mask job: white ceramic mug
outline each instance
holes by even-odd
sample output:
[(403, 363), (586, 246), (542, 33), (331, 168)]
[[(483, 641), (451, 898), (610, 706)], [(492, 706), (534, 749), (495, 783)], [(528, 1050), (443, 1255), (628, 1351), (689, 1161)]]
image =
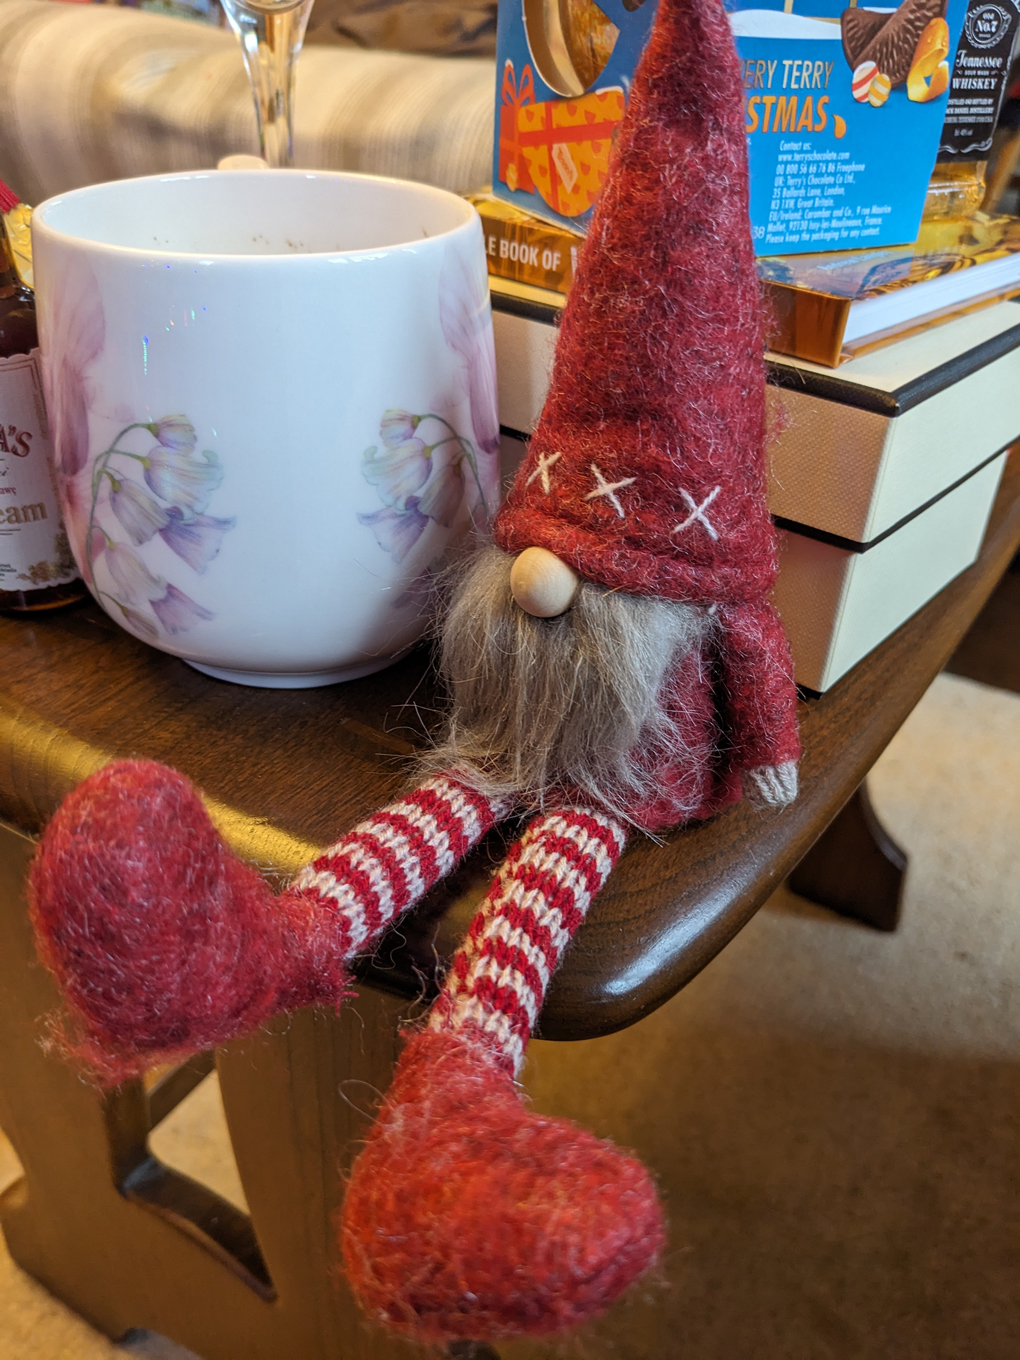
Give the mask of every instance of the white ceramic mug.
[(310, 686), (361, 676), (391, 663), (421, 635), (429, 579), (451, 542), (494, 511), (499, 472), (494, 359), (482, 230), (474, 208), (450, 193), (419, 184), (336, 172), (257, 170), (157, 176), (90, 186), (47, 200), (33, 214), (33, 246), (44, 379), (65, 523), (82, 573), (102, 607), (129, 632), (213, 675), (258, 686)]

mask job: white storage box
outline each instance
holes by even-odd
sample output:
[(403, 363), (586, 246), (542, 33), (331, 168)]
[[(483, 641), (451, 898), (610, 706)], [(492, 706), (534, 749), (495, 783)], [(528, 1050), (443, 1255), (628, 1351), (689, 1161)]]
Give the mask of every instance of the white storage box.
[(786, 422), (770, 449), (769, 507), (779, 523), (808, 526), (860, 544), (872, 543), (966, 477), (1020, 434), (1020, 304), (1004, 302), (850, 361), (835, 370), (774, 355), (769, 364), (773, 412)]
[[(1005, 301), (831, 369), (782, 356), (769, 356), (770, 404), (778, 432), (772, 444), (769, 506), (780, 529), (780, 575), (774, 597), (791, 640), (797, 681), (807, 689), (823, 692), (975, 559), (1004, 465), (1006, 447), (1020, 436), (1020, 305)], [(540, 411), (548, 383), (559, 309), (522, 296), (505, 297), (493, 292), (499, 398), (505, 469), (512, 470)]]
[(779, 531), (780, 569), (773, 596), (791, 643), (797, 683), (821, 694), (969, 565), (978, 554), (1007, 455), (1004, 451), (893, 532), (864, 545), (847, 546), (783, 529)]

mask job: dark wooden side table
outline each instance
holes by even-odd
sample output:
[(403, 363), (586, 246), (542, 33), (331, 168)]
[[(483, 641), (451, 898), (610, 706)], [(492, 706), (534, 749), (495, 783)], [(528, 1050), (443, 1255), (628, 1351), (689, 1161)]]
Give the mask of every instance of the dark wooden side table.
[[(213, 816), (239, 852), (281, 883), (320, 847), (402, 788), (408, 756), (423, 739), (436, 702), (424, 653), (365, 681), (313, 691), (255, 691), (217, 682), (131, 639), (91, 606), (46, 619), (0, 619), (0, 817), (0, 1034), (0, 1117), (26, 1173), (0, 1200), (0, 1219), (14, 1259), (111, 1338), (140, 1327), (162, 1332), (210, 1360), (359, 1360), (412, 1353), (363, 1325), (336, 1274), (333, 1215), (341, 1198), (343, 1173), (366, 1130), (365, 1092), (386, 1087), (402, 1020), (432, 985), (436, 966), (459, 937), (503, 849), (495, 836), (361, 968), (360, 998), (341, 1015), (303, 1011), (215, 1054), (235, 1154), (251, 1217), (159, 1162), (146, 1147), (149, 1131), (211, 1067), (212, 1055), (201, 1055), (150, 1090), (134, 1081), (104, 1096), (42, 1050), (39, 1040), (58, 998), (34, 955), (24, 909), (23, 880), (36, 832), (79, 779), (114, 756), (147, 756), (175, 765), (205, 790)], [(980, 560), (824, 696), (801, 704), (802, 792), (795, 806), (780, 815), (740, 805), (712, 822), (681, 829), (661, 845), (635, 838), (556, 977), (540, 1026), (546, 1039), (593, 1038), (633, 1023), (675, 994), (732, 938), (786, 876), (811, 897), (885, 928), (893, 926), (901, 867), (858, 790), (869, 769), (963, 637), (1020, 544), (1020, 458), (1007, 469)]]

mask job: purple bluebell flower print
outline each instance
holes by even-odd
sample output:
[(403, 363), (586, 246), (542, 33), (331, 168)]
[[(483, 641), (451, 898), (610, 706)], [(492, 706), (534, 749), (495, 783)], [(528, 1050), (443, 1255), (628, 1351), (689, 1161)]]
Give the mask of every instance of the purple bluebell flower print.
[(215, 453), (206, 449), (199, 459), (187, 450), (177, 450), (156, 445), (143, 461), (145, 479), (152, 491), (163, 500), (200, 513), (205, 511), (211, 494), (218, 488), (224, 474)]
[(424, 442), (416, 437), (380, 450), (376, 445), (366, 449), (362, 460), (363, 474), (368, 481), (378, 487), (381, 501), (402, 511), (405, 507), (408, 498), (420, 490), (428, 479), (431, 469)]
[(390, 447), (395, 447), (413, 438), (421, 418), (405, 410), (392, 408), (385, 411), (380, 422), (380, 435), (384, 443)]
[(389, 553), (396, 563), (402, 563), (415, 545), (429, 523), (429, 518), (419, 512), (415, 498), (411, 498), (402, 512), (389, 507), (369, 514), (357, 514), (361, 523), (371, 528), (380, 548)]
[(164, 416), (157, 421), (150, 423), (146, 427), (163, 447), (178, 452), (191, 452), (195, 447), (197, 440), (196, 430), (191, 422), (182, 414)]
[[(207, 449), (196, 455), (197, 431), (184, 414), (176, 414), (153, 421), (134, 421), (122, 428), (108, 448), (93, 460), (91, 472), (91, 508), (85, 534), (85, 575), (98, 600), (137, 637), (157, 644), (161, 636), (174, 636), (214, 617), (213, 613), (158, 571), (159, 553), (149, 561), (137, 550), (160, 542), (188, 568), (201, 576), (219, 554), (225, 535), (237, 521), (205, 514), (207, 503), (222, 481), (223, 471), (215, 453)], [(144, 431), (159, 441), (145, 453), (134, 450), (128, 437), (135, 431)]]
[(172, 636), (190, 629), (196, 622), (212, 620), (214, 614), (198, 604), (170, 583), (163, 596), (152, 601), (152, 607), (164, 631)]
[(200, 574), (204, 573), (209, 564), (219, 554), (224, 534), (235, 526), (236, 519), (221, 519), (205, 515), (197, 515), (187, 518), (179, 506), (170, 506), (167, 512), (167, 523), (159, 529), (160, 536), (173, 552)]
[(166, 581), (152, 573), (134, 550), (126, 545), (112, 540), (107, 542), (105, 553), (105, 564), (122, 597), (131, 604), (144, 603), (162, 594), (166, 587)]
[[(362, 456), (362, 472), (367, 481), (375, 486), (386, 509), (358, 516), (359, 522), (372, 529), (378, 546), (398, 563), (403, 563), (431, 523), (450, 529), (467, 500), (465, 478), (468, 472), (477, 491), (477, 505), (484, 519), (488, 514), (475, 448), (445, 417), (433, 412), (418, 414), (394, 407), (384, 412), (378, 429), (384, 446), (371, 445)], [(468, 508), (474, 519), (474, 506)]]
[(443, 527), (451, 527), (464, 497), (464, 479), (460, 464), (446, 464), (434, 473), (420, 499), (418, 507), (421, 513), (434, 520)]
[(147, 494), (133, 481), (117, 479), (112, 482), (109, 500), (114, 514), (126, 531), (131, 542), (139, 546), (149, 541), (156, 532), (164, 528), (168, 522), (168, 512)]
[(123, 605), (119, 605), (124, 626), (131, 632), (148, 643), (157, 644), (159, 640), (159, 631), (157, 626), (147, 615)]

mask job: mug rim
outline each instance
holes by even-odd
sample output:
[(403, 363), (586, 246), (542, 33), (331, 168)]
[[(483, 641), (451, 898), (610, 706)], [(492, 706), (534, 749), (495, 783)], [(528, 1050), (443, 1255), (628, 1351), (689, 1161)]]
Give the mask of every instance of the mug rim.
[[(70, 248), (107, 252), (121, 257), (162, 258), (193, 262), (228, 263), (238, 266), (288, 262), (288, 267), (297, 267), (301, 261), (313, 262), (386, 254), (409, 249), (419, 249), (448, 239), (480, 222), (476, 208), (467, 199), (437, 186), (396, 177), (341, 170), (266, 167), (246, 170), (197, 170), (128, 177), (82, 186), (50, 197), (33, 209), (31, 221), (33, 236), (37, 231)], [(390, 244), (353, 249), (249, 254), (219, 251), (183, 251), (164, 248), (120, 245), (75, 234), (55, 226), (47, 220), (46, 213), (68, 201), (102, 194), (106, 190), (126, 185), (206, 180), (223, 174), (246, 180), (266, 175), (366, 182), (394, 185), (413, 194), (454, 204), (464, 211), (464, 220), (431, 235)]]

